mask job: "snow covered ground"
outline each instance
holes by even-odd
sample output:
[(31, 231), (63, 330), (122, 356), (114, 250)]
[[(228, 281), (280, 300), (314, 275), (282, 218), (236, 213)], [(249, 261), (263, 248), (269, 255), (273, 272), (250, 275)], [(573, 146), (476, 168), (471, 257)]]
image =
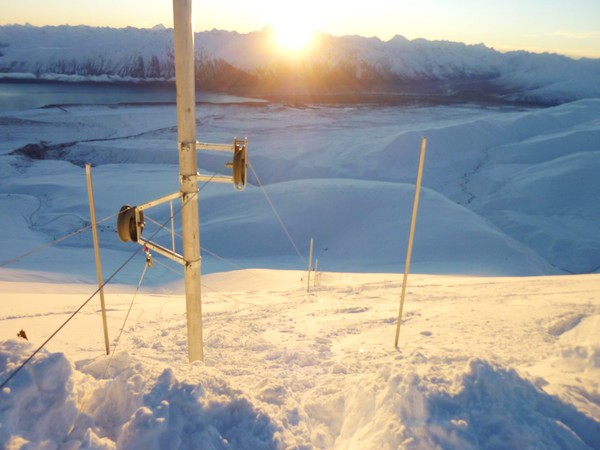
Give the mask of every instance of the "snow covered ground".
[[(498, 278), (419, 275), (411, 276), (398, 349), (393, 346), (401, 283), (401, 275), (321, 273), (316, 287), (306, 293), (305, 273), (292, 271), (248, 270), (204, 276), (205, 363), (187, 364), (184, 296), (175, 293), (147, 291), (137, 296), (113, 359), (103, 356), (103, 338), (97, 300), (89, 305), (1, 392), (0, 442), (12, 449), (29, 440), (35, 448), (161, 449), (170, 448), (224, 449), (228, 448), (451, 449), (577, 449), (600, 448), (600, 334), (599, 275), (547, 277)], [(94, 286), (5, 282), (0, 285), (3, 300), (0, 354), (3, 379), (19, 365), (43, 339), (94, 291)], [(112, 287), (107, 294), (109, 333), (114, 342), (133, 298), (132, 288)], [(24, 326), (32, 343), (13, 337)]]
[[(188, 365), (181, 269), (157, 256), (123, 325), (146, 260), (140, 251), (106, 289), (111, 344), (124, 327), (114, 358), (105, 357), (98, 302), (96, 297), (0, 391), (0, 445), (9, 448), (158, 448), (411, 448), (575, 448), (600, 448), (600, 359), (599, 237), (600, 100), (584, 100), (548, 109), (514, 110), (476, 107), (295, 107), (279, 105), (202, 105), (198, 110), (198, 138), (205, 142), (230, 142), (234, 136), (248, 136), (251, 163), (292, 240), (287, 238), (254, 175), (244, 193), (218, 183), (202, 186), (200, 196), (205, 353), (206, 362)], [(138, 246), (117, 240), (115, 215), (123, 204), (139, 204), (178, 190), (175, 107), (171, 106), (112, 106), (75, 106), (0, 113), (0, 293), (0, 383), (8, 377), (52, 332), (96, 290), (91, 235), (88, 229), (45, 249), (49, 244), (89, 225), (84, 163), (91, 161), (105, 279), (114, 272)], [(428, 137), (423, 189), (399, 351), (393, 346), (420, 137)], [(309, 238), (314, 238), (320, 272), (317, 285), (306, 293), (306, 272)], [(145, 236), (151, 236), (169, 217), (168, 207), (148, 211)], [(224, 156), (201, 153), (200, 171), (226, 173)], [(158, 242), (170, 246), (170, 232), (156, 234)], [(15, 338), (23, 328), (31, 341)], [(17, 259), (36, 247), (41, 251)]]

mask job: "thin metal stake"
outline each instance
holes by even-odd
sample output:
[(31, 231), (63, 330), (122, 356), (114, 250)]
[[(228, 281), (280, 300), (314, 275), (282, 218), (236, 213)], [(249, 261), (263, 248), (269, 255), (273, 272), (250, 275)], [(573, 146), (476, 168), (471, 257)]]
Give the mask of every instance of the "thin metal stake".
[(172, 246), (172, 250), (175, 254), (176, 251), (175, 244), (175, 237), (174, 222), (173, 203), (171, 199), (170, 204), (170, 212), (171, 222)]
[(97, 276), (101, 306), (101, 311), (103, 323), (103, 328), (105, 343), (106, 354), (110, 355), (110, 349), (107, 324), (106, 312), (104, 296), (102, 272), (97, 229), (97, 225), (95, 213), (95, 208), (90, 164), (86, 163), (85, 167), (86, 171), (87, 185), (92, 231), (95, 256)]
[(398, 348), (398, 343), (404, 303), (407, 285), (407, 282), (411, 259), (413, 241), (419, 200), (425, 154), (426, 150), (426, 138), (422, 136), (421, 148), (418, 172), (416, 184), (415, 194), (412, 215), (408, 244), (405, 266), (402, 288), (398, 319), (395, 340), (395, 347)]
[(308, 265), (308, 271), (307, 292), (309, 292), (310, 288), (310, 280), (312, 267), (313, 247), (314, 243), (314, 239), (312, 238), (311, 237), (310, 244), (309, 258)]

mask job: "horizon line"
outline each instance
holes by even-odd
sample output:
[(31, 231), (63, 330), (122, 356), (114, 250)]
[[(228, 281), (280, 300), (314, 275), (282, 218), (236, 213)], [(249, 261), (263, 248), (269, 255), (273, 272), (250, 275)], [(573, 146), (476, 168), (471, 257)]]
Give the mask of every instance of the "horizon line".
[[(600, 60), (600, 52), (592, 56), (576, 52), (568, 53), (562, 53), (556, 50), (551, 50), (536, 48), (531, 48), (521, 47), (521, 48), (492, 45), (482, 41), (476, 43), (447, 39), (434, 39), (423, 37), (410, 38), (398, 33), (388, 39), (375, 35), (367, 36), (359, 34), (335, 34), (318, 30), (313, 33), (336, 38), (353, 37), (358, 37), (366, 39), (376, 39), (384, 43), (388, 43), (398, 38), (402, 38), (409, 42), (424, 40), (430, 42), (445, 42), (463, 44), (467, 46), (482, 46), (500, 53), (523, 52), (539, 55), (556, 55), (565, 57), (576, 60), (586, 59), (591, 60)], [(4, 27), (17, 26), (39, 28), (50, 27), (58, 28), (63, 27), (83, 27), (99, 29), (105, 29), (124, 30), (128, 29), (147, 30), (173, 30), (173, 26), (167, 26), (161, 23), (151, 26), (139, 26), (129, 25), (125, 26), (93, 25), (82, 23), (76, 25), (67, 23), (57, 25), (53, 24), (37, 25), (27, 22), (23, 23), (1, 23), (0, 27)], [(256, 33), (260, 33), (273, 27), (273, 24), (266, 24), (262, 28), (251, 31), (242, 31), (213, 27), (198, 30), (194, 29), (194, 33), (199, 33), (216, 31), (220, 31), (245, 35)]]

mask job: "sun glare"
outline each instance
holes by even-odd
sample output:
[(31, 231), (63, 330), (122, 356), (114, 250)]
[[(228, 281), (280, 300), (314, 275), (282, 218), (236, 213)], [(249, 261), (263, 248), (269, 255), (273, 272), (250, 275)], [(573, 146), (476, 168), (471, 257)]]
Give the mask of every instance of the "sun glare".
[(293, 24), (292, 25), (286, 24), (288, 25), (277, 25), (274, 30), (275, 40), (278, 45), (289, 51), (297, 51), (306, 47), (313, 37), (313, 31), (307, 28)]
[(300, 17), (287, 17), (277, 21), (273, 28), (273, 35), (275, 43), (284, 50), (290, 52), (296, 52), (304, 50), (309, 45), (313, 38), (314, 33), (314, 29), (308, 21)]

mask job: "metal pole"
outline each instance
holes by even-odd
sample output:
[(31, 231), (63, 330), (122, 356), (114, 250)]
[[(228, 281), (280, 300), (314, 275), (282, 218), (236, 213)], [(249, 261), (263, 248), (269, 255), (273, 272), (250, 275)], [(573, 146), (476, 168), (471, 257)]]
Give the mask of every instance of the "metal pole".
[(310, 243), (309, 259), (308, 264), (308, 275), (307, 288), (307, 292), (309, 292), (310, 286), (310, 281), (312, 265), (313, 249), (314, 240), (315, 239), (311, 238)]
[(170, 201), (170, 208), (171, 228), (172, 248), (172, 252), (176, 252), (175, 243), (175, 229), (174, 220), (173, 203), (174, 202)]
[(420, 157), (415, 192), (412, 216), (410, 228), (404, 275), (403, 279), (401, 297), (395, 340), (395, 347), (398, 347), (399, 336), (403, 310), (405, 296), (406, 292), (408, 275), (410, 266), (416, 219), (419, 201), (423, 167), (426, 149), (426, 138), (422, 136)]
[(202, 318), (200, 277), (201, 271), (198, 201), (198, 191), (196, 179), (197, 167), (195, 108), (195, 73), (194, 40), (192, 24), (192, 0), (173, 0), (176, 84), (177, 98), (178, 138), (180, 174), (180, 187), (182, 203), (182, 232), (186, 302), (189, 361), (203, 360)]
[(91, 222), (97, 274), (97, 280), (99, 288), (104, 337), (106, 354), (110, 355), (110, 349), (108, 333), (107, 321), (105, 304), (103, 286), (103, 280), (97, 230), (97, 225), (95, 213), (95, 207), (91, 171), (91, 166), (88, 162), (85, 166), (87, 182), (88, 196)]

